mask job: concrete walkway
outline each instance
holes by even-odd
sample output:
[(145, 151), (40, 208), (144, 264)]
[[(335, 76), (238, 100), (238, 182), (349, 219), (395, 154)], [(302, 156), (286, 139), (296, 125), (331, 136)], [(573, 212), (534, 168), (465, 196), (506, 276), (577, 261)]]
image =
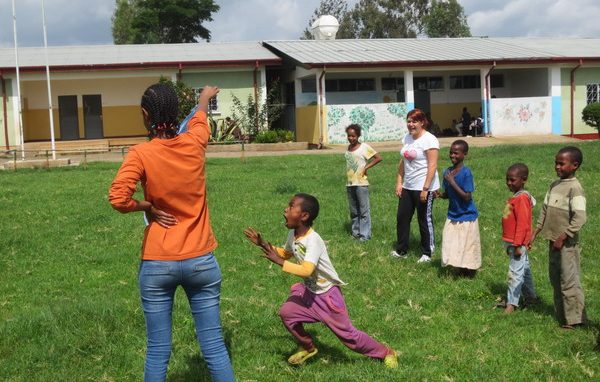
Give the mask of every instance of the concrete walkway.
[[(231, 147), (233, 151), (223, 151), (222, 147), (218, 149), (209, 147), (207, 153), (207, 158), (235, 158), (269, 156), (304, 155), (315, 155), (338, 154), (345, 152), (347, 144), (335, 144), (321, 149), (277, 151), (260, 151), (246, 150), (242, 151), (238, 148)], [(570, 144), (582, 141), (578, 139), (556, 135), (538, 135), (534, 136), (481, 137), (462, 137), (473, 147), (487, 147), (499, 145), (521, 145), (555, 143)], [(121, 162), (126, 152), (121, 150), (87, 153), (85, 157), (70, 150), (67, 155), (57, 155), (61, 162), (68, 158), (70, 165), (77, 165), (85, 161), (90, 162), (102, 161), (111, 162)], [(398, 151), (401, 145), (400, 141), (390, 141), (386, 142), (368, 142), (377, 152), (389, 152)], [(454, 140), (459, 139), (458, 137), (439, 137), (441, 147), (449, 147)], [(6, 163), (8, 168), (11, 164), (5, 162), (14, 162), (10, 156), (0, 157), (0, 167)], [(29, 166), (25, 165), (20, 167), (47, 167), (46, 163)], [(37, 158), (38, 162), (47, 160), (41, 158)], [(50, 162), (49, 166), (53, 166)]]
[[(497, 137), (438, 137), (441, 147), (449, 147), (454, 140), (459, 139), (464, 139), (473, 147), (487, 147), (499, 145), (524, 145), (533, 144), (562, 143), (567, 144), (581, 142), (579, 139), (555, 135), (539, 135), (535, 136), (519, 136)], [(243, 154), (240, 152), (224, 152), (212, 153), (208, 150), (207, 157), (220, 158), (238, 158), (244, 155), (245, 157), (264, 156), (305, 155), (337, 154), (345, 152), (347, 148), (347, 144), (337, 144), (335, 145), (329, 145), (325, 148), (319, 150), (315, 149), (309, 150), (298, 150), (283, 152), (271, 152), (267, 151), (257, 152), (251, 152), (247, 151)], [(401, 145), (401, 141), (389, 141), (385, 142), (368, 142), (377, 152), (386, 152), (399, 151)]]

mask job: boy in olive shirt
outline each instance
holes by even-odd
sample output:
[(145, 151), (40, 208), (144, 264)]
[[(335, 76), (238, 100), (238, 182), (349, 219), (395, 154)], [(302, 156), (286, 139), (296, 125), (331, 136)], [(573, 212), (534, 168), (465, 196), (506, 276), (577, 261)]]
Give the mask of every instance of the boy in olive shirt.
[(562, 328), (569, 329), (585, 323), (584, 295), (580, 280), (580, 261), (579, 232), (586, 221), (586, 201), (583, 189), (575, 175), (583, 160), (582, 152), (576, 147), (568, 146), (559, 150), (555, 157), (555, 170), (559, 178), (551, 184), (546, 194), (533, 239), (539, 234), (549, 241), (549, 274), (554, 293), (554, 305), (558, 320)]

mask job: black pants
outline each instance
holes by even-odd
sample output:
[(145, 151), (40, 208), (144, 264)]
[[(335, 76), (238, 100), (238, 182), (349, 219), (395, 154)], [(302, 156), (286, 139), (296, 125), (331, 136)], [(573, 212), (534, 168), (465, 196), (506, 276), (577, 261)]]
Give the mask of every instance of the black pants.
[(428, 192), (427, 199), (425, 203), (420, 202), (420, 190), (408, 190), (403, 188), (399, 201), (397, 213), (397, 238), (396, 251), (399, 253), (407, 253), (409, 245), (410, 224), (416, 208), (421, 239), (421, 253), (430, 257), (435, 249), (433, 219), (432, 220), (433, 192)]

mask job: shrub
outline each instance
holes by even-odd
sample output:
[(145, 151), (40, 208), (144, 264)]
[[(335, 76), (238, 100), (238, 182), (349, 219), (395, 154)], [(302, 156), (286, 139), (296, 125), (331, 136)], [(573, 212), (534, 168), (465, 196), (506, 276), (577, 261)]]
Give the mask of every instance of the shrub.
[(281, 130), (275, 130), (277, 133), (279, 142), (290, 142), (294, 141), (294, 134), (292, 131), (286, 130)]
[(294, 140), (294, 132), (287, 130), (268, 130), (266, 131), (262, 131), (257, 134), (254, 139), (254, 143), (271, 143), (286, 142), (290, 142)]
[(255, 135), (263, 131), (270, 130), (272, 125), (282, 114), (284, 110), (284, 105), (281, 101), (281, 92), (279, 80), (272, 82), (266, 95), (266, 103), (262, 99), (262, 90), (258, 89), (256, 96), (249, 93), (245, 102), (232, 93), (232, 100), (231, 117), (237, 124), (243, 134), (250, 135)]
[(589, 103), (583, 110), (582, 113), (582, 120), (588, 125), (600, 131), (600, 102)]
[(259, 143), (274, 143), (278, 142), (278, 136), (277, 131), (272, 130), (268, 130), (266, 131), (261, 131), (257, 134), (256, 134), (254, 142)]

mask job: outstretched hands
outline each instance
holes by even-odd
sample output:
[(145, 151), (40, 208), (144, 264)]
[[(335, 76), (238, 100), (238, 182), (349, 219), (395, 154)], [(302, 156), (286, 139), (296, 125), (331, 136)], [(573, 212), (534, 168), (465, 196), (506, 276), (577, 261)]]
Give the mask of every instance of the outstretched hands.
[(261, 247), (263, 249), (267, 248), (269, 243), (264, 240), (259, 232), (257, 231), (252, 227), (249, 227), (244, 230), (244, 234), (251, 242), (257, 246)]
[(271, 243), (266, 241), (262, 238), (261, 234), (252, 227), (249, 227), (244, 230), (244, 234), (252, 243), (261, 248), (262, 252), (264, 253), (264, 257), (273, 262), (281, 266), (283, 265), (283, 260), (278, 254), (275, 248)]

